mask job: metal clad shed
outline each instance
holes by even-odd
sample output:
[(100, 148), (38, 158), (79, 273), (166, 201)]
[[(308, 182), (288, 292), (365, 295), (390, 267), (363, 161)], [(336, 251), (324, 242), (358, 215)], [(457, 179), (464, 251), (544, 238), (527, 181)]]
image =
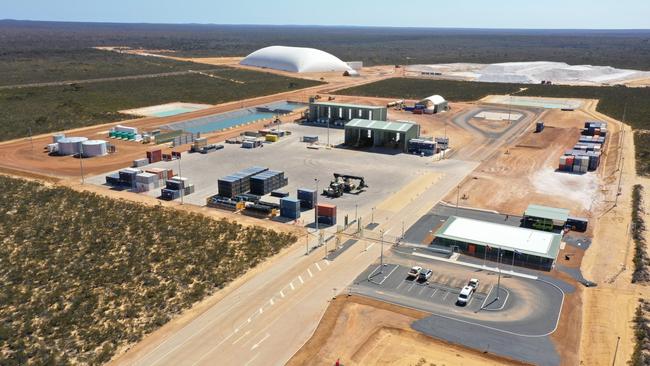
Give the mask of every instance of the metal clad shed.
[(525, 226), (531, 227), (542, 230), (551, 231), (557, 226), (563, 227), (566, 223), (569, 216), (569, 210), (567, 209), (557, 208), (539, 205), (530, 204), (524, 213), (524, 220)]
[(420, 126), (415, 123), (403, 121), (384, 121), (360, 119), (353, 119), (345, 125), (345, 145), (353, 147), (391, 147), (400, 149), (404, 152), (408, 152), (408, 141), (419, 137), (420, 133)]

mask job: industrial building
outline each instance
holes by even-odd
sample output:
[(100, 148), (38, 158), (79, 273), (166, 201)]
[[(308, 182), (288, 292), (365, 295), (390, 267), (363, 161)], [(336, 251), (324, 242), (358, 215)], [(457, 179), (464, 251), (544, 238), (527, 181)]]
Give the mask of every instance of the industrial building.
[(524, 226), (539, 230), (552, 231), (556, 228), (563, 228), (567, 222), (569, 215), (569, 210), (567, 209), (556, 208), (532, 204), (530, 204), (525, 211), (523, 219), (524, 221)]
[(345, 125), (345, 145), (358, 148), (369, 147), (389, 147), (398, 149), (405, 153), (408, 152), (408, 141), (412, 139), (417, 139), (420, 134), (420, 126), (416, 123), (401, 121), (396, 122), (360, 119), (353, 119)]
[(433, 95), (422, 100), (416, 104), (416, 110), (418, 106), (425, 111), (423, 113), (429, 114), (433, 114), (443, 112), (449, 110), (449, 106), (447, 101), (443, 97), (439, 95)]
[(451, 216), (435, 234), (434, 244), (450, 247), (455, 251), (482, 259), (501, 262), (503, 266), (514, 265), (549, 271), (551, 270), (559, 252), (561, 243), (561, 235), (553, 233), (459, 217)]
[(308, 122), (328, 123), (332, 126), (338, 126), (342, 127), (347, 122), (354, 119), (361, 119), (383, 121), (387, 121), (387, 108), (383, 106), (357, 105), (351, 104), (344, 104), (332, 102), (319, 102), (311, 101), (309, 107)]
[(242, 65), (273, 69), (298, 73), (319, 72), (340, 72), (352, 70), (350, 66), (335, 56), (323, 51), (311, 48), (276, 46), (270, 46), (256, 51), (250, 54), (239, 63)]

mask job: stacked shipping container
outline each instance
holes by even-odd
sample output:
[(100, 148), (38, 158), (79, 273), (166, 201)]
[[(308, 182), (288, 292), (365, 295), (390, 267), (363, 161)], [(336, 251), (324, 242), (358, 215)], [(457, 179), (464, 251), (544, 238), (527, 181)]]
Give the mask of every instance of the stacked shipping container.
[(297, 190), (297, 196), (300, 201), (301, 207), (307, 209), (313, 209), (317, 201), (317, 191), (310, 189), (301, 188)]
[(218, 180), (218, 192), (219, 196), (231, 198), (250, 191), (250, 178), (268, 170), (268, 168), (260, 167), (252, 167), (222, 178)]
[(318, 203), (316, 209), (318, 222), (329, 225), (336, 225), (336, 219), (337, 213), (336, 207), (337, 206), (323, 203)]
[(257, 195), (265, 195), (288, 184), (288, 180), (284, 176), (284, 172), (278, 171), (269, 170), (251, 177), (250, 178), (250, 192)]
[(605, 141), (607, 133), (607, 122), (585, 122), (585, 127), (579, 140), (572, 150), (567, 150), (561, 158), (560, 156), (559, 169), (561, 171), (580, 173), (584, 173), (597, 170), (600, 163), (603, 145)]

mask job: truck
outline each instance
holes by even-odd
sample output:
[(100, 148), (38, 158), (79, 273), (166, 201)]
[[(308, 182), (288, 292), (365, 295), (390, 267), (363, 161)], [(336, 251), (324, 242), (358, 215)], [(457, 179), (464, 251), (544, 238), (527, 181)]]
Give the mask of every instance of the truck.
[(407, 278), (417, 278), (421, 272), (422, 272), (423, 268), (419, 266), (413, 266), (409, 271), (407, 275)]

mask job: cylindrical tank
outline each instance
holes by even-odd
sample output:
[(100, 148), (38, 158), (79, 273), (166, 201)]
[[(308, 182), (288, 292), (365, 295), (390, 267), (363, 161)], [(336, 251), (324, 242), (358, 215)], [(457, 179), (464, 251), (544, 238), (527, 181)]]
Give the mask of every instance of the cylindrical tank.
[(53, 137), (52, 142), (54, 143), (58, 143), (61, 139), (65, 138), (65, 134), (61, 133), (57, 133), (59, 134), (54, 134)]
[(82, 142), (82, 151), (84, 157), (90, 157), (106, 155), (107, 153), (107, 142), (103, 140), (90, 140)]
[(78, 154), (81, 150), (81, 144), (89, 139), (85, 137), (65, 137), (58, 140), (59, 150), (59, 155), (73, 155)]

